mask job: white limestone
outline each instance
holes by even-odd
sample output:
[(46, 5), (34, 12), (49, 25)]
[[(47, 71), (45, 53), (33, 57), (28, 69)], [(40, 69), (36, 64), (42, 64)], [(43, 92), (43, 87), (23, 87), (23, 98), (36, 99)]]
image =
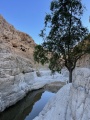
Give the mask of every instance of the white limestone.
[(40, 116), (38, 116), (33, 120), (89, 120), (90, 118), (90, 69), (86, 68), (78, 68), (80, 69), (75, 69), (74, 73), (73, 74), (73, 83), (71, 84), (66, 85), (58, 91), (58, 92), (46, 105), (39, 115)]
[(65, 120), (66, 110), (67, 108), (66, 107), (69, 101), (70, 93), (70, 88), (71, 84), (69, 84), (60, 89), (57, 93), (46, 105), (43, 110), (39, 115), (40, 116), (38, 116), (33, 120)]
[(10, 106), (14, 104), (25, 96), (27, 92), (32, 90), (36, 90), (43, 87), (45, 85), (55, 81), (66, 81), (67, 78), (65, 77), (61, 74), (55, 73), (57, 74), (53, 77), (52, 75), (51, 77), (51, 73), (48, 69), (47, 71), (41, 71), (41, 77), (37, 77), (36, 72), (36, 71), (23, 74), (24, 73), (20, 73), (17, 75), (13, 76), (9, 75), (5, 77), (7, 78), (3, 78), (1, 79), (0, 77), (0, 111), (3, 111), (5, 108)]

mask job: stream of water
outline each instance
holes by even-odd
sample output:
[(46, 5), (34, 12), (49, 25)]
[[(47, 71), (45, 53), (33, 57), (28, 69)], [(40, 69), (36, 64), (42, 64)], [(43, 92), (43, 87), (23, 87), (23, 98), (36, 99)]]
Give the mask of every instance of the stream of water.
[(10, 107), (4, 111), (5, 112), (0, 113), (0, 120), (33, 120), (42, 110), (45, 105), (49, 100), (51, 97), (55, 95), (56, 94), (49, 91), (46, 91), (42, 89), (39, 90), (30, 92), (29, 92), (25, 98), (20, 101), (16, 104)]

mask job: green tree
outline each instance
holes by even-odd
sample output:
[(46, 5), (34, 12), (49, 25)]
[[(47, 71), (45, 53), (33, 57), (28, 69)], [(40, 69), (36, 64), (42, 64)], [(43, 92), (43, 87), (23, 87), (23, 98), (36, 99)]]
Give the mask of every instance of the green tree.
[[(62, 59), (64, 64), (65, 65), (69, 72), (69, 81), (71, 84), (72, 80), (72, 72), (74, 69), (76, 65), (77, 60), (83, 55), (85, 54), (87, 50), (87, 45), (85, 48), (85, 41), (84, 39), (87, 34), (88, 36), (88, 32), (87, 28), (83, 27), (81, 20), (81, 16), (83, 15), (84, 8), (81, 2), (81, 0), (52, 0), (50, 8), (50, 14), (46, 14), (45, 19), (45, 25), (43, 30), (41, 30), (41, 34), (40, 35), (43, 39), (44, 40), (42, 44), (43, 45), (40, 45), (36, 46), (34, 54), (35, 61), (43, 63), (45, 62), (49, 62), (49, 67), (53, 72), (56, 71), (60, 71), (62, 67)], [(49, 51), (49, 56), (48, 54)]]

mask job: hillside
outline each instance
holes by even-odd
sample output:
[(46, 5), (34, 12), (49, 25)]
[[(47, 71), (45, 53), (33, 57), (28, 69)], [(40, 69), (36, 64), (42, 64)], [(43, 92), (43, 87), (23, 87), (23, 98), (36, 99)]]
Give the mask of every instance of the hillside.
[(21, 32), (17, 30), (11, 25), (1, 16), (0, 17), (0, 111), (2, 111), (7, 107), (15, 103), (19, 100), (23, 98), (30, 88), (25, 87), (26, 83), (29, 85), (33, 81), (32, 76), (34, 62), (33, 59), (33, 52), (35, 44), (34, 40), (28, 35), (25, 33)]
[(1, 48), (1, 44), (5, 49), (7, 48), (12, 53), (22, 57), (29, 58), (33, 64), (33, 52), (35, 44), (34, 40), (27, 34), (19, 31), (17, 30), (11, 25), (0, 15), (0, 50)]

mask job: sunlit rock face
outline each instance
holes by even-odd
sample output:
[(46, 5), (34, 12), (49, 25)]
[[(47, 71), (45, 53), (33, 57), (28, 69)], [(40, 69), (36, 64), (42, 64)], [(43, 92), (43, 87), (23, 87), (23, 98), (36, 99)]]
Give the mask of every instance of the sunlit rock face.
[(87, 55), (83, 55), (81, 58), (81, 59), (78, 60), (76, 66), (79, 67), (85, 67), (90, 68), (90, 54), (85, 54)]
[(9, 51), (14, 53), (15, 54), (16, 54), (20, 56), (23, 56), (32, 60), (30, 61), (33, 61), (33, 54), (34, 46), (36, 45), (34, 41), (28, 34), (21, 32), (17, 30), (11, 25), (1, 16), (0, 17), (0, 44), (8, 45), (7, 46), (7, 48), (11, 50)]
[(59, 90), (57, 94), (49, 101), (43, 110), (34, 120), (89, 120), (90, 118), (90, 69), (86, 68), (78, 68), (80, 69), (75, 69), (73, 76), (73, 82), (72, 84), (68, 84)]
[(32, 75), (33, 69), (33, 63), (34, 65), (33, 58), (33, 52), (35, 44), (33, 39), (28, 35), (25, 33), (18, 31), (11, 25), (1, 16), (0, 17), (0, 111), (2, 111), (7, 107), (15, 103), (19, 100), (24, 97), (26, 93), (29, 89), (27, 85), (33, 81)]

